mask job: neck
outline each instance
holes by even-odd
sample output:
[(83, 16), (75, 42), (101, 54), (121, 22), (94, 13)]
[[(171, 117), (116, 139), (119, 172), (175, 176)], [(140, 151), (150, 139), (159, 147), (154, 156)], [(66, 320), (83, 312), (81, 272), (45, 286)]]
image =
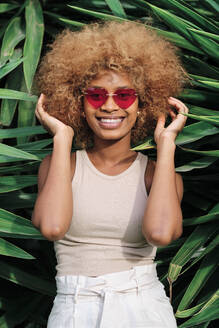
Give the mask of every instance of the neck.
[(105, 140), (94, 138), (94, 146), (90, 152), (94, 154), (100, 158), (104, 161), (109, 162), (114, 162), (122, 159), (129, 154), (133, 153), (134, 152), (130, 150), (130, 135), (128, 135), (123, 138), (119, 140), (114, 141), (112, 140)]

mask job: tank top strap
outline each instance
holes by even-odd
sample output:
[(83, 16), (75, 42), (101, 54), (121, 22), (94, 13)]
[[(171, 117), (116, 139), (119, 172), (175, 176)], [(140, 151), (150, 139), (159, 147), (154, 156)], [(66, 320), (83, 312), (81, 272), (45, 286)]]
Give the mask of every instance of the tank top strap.
[(144, 193), (147, 198), (148, 196), (145, 183), (145, 174), (148, 162), (148, 156), (146, 155), (141, 154), (143, 153), (139, 153), (140, 165), (140, 173), (141, 177), (140, 175), (141, 186)]
[(73, 178), (72, 183), (73, 186), (77, 184), (78, 184), (81, 179), (82, 174), (83, 170), (84, 163), (83, 162), (82, 150), (77, 150), (75, 154), (76, 154), (76, 159), (75, 170)]

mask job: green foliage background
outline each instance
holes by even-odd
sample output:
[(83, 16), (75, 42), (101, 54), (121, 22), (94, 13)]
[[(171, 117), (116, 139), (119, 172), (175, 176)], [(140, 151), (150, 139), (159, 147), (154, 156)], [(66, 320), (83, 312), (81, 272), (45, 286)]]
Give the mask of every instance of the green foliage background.
[[(57, 32), (66, 27), (75, 30), (87, 23), (98, 19), (137, 20), (143, 24), (149, 23), (156, 31), (179, 47), (179, 55), (192, 80), (180, 97), (190, 109), (188, 122), (182, 133), (177, 138), (176, 168), (183, 175), (185, 186), (185, 194), (183, 202), (184, 222), (184, 232), (182, 237), (167, 247), (159, 249), (157, 259), (160, 278), (168, 289), (167, 278), (173, 286), (173, 305), (180, 328), (191, 327), (216, 327), (216, 320), (219, 316), (219, 293), (216, 272), (219, 254), (218, 220), (219, 216), (218, 190), (217, 185), (219, 177), (217, 169), (218, 150), (219, 114), (217, 110), (219, 83), (219, 50), (218, 21), (219, 5), (218, 0), (149, 0), (133, 0), (121, 1), (117, 0), (51, 1), (43, 0), (9, 1), (0, 4), (0, 34), (1, 42), (0, 65), (0, 95), (1, 101), (0, 124), (0, 273), (0, 328), (24, 327), (29, 328), (45, 327), (55, 291), (55, 261), (52, 244), (45, 240), (30, 222), (31, 211), (36, 197), (37, 169), (42, 158), (52, 150), (52, 139), (41, 126), (37, 125), (34, 115), (34, 111), (37, 99), (33, 87), (33, 79), (41, 55), (46, 49), (46, 44), (52, 41)], [(136, 148), (153, 157), (157, 156), (152, 137)]]

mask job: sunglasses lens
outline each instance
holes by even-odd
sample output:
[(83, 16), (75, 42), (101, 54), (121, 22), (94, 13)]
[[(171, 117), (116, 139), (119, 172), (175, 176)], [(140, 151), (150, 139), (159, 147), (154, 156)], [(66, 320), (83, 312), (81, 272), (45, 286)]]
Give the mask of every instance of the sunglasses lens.
[[(137, 97), (136, 93), (134, 89), (119, 89), (117, 90), (116, 90), (113, 96), (113, 98), (115, 102), (119, 107), (123, 109), (127, 109), (129, 107), (133, 104)], [(88, 88), (85, 93), (85, 96), (88, 102), (96, 109), (100, 108), (106, 101), (108, 97), (108, 93), (105, 89), (97, 88)]]
[(115, 92), (114, 99), (115, 101), (119, 107), (123, 109), (127, 109), (129, 107), (133, 104), (137, 97), (136, 93), (134, 89), (119, 89)]
[(86, 98), (89, 103), (96, 109), (102, 106), (105, 102), (107, 98), (107, 94), (106, 90), (98, 88), (88, 88), (86, 91)]

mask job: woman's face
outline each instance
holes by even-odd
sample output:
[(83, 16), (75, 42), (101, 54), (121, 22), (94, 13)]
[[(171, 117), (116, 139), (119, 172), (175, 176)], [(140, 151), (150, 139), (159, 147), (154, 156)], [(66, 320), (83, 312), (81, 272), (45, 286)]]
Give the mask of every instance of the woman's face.
[[(131, 98), (130, 105), (126, 101), (125, 108), (128, 104), (128, 107), (124, 109), (124, 105), (122, 104), (110, 95), (100, 107), (94, 103), (93, 104), (91, 99), (89, 102), (89, 97), (84, 96), (84, 113), (88, 124), (93, 132), (95, 137), (104, 140), (118, 140), (127, 136), (131, 137), (131, 130), (136, 121), (138, 108), (138, 99), (135, 95)], [(126, 96), (126, 89), (134, 89), (134, 88), (127, 74), (123, 73), (119, 73), (112, 71), (101, 71), (98, 77), (91, 81), (88, 90), (93, 90), (94, 87), (98, 92), (102, 92), (104, 88), (107, 92), (107, 94), (115, 94), (119, 89), (118, 93), (123, 93), (119, 95), (120, 99)]]

